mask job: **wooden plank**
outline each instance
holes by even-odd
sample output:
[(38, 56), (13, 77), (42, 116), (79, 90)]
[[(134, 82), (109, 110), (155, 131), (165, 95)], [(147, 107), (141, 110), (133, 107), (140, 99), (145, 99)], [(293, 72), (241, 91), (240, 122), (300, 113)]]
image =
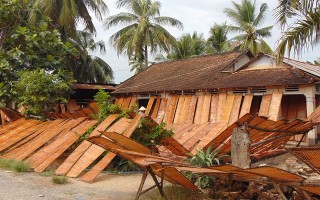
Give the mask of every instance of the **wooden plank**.
[(211, 94), (205, 94), (204, 97), (204, 99), (202, 113), (200, 123), (203, 124), (209, 122), (211, 102)]
[(117, 98), (118, 100), (117, 105), (121, 108), (125, 98), (123, 96), (119, 98)]
[(210, 111), (210, 122), (212, 123), (216, 123), (217, 121), (217, 110), (218, 106), (219, 96), (218, 94), (212, 94), (211, 102)]
[(128, 108), (131, 110), (133, 110), (135, 106), (136, 108), (137, 104), (137, 96), (132, 96), (131, 99), (130, 103)]
[(198, 98), (197, 107), (196, 106), (196, 111), (194, 119), (194, 123), (196, 124), (200, 124), (201, 122), (202, 113), (204, 101), (204, 95), (200, 95)]
[(185, 123), (187, 120), (187, 118), (190, 106), (191, 101), (191, 97), (193, 96), (189, 95), (185, 95), (183, 107), (181, 112), (181, 116), (179, 122), (177, 123)]
[(278, 92), (274, 92), (272, 95), (272, 96), (269, 112), (269, 119), (275, 121), (277, 121), (279, 116), (280, 108), (281, 105), (282, 93)]
[[(115, 156), (116, 155), (110, 152), (105, 156), (91, 169), (83, 176), (80, 179), (86, 182), (91, 182), (108, 166)], [(124, 136), (129, 138), (132, 134), (139, 124), (140, 120), (142, 117), (141, 115), (137, 115), (130, 124), (123, 134)]]
[(227, 97), (223, 111), (222, 115), (221, 116), (221, 122), (224, 123), (228, 123), (230, 116), (233, 105), (234, 99), (235, 99), (235, 95), (234, 94), (230, 94), (228, 95), (227, 96)]
[(85, 134), (88, 129), (96, 124), (98, 122), (95, 120), (86, 120), (70, 131), (66, 132), (66, 134), (61, 135), (49, 144), (32, 155), (30, 159), (34, 158), (34, 162), (31, 165), (35, 172), (42, 172), (53, 162), (61, 155), (84, 134)]
[(155, 96), (151, 96), (148, 102), (148, 103), (145, 113), (146, 116), (149, 116), (150, 113), (153, 105), (154, 103), (154, 101), (156, 97)]
[(175, 138), (177, 140), (182, 137), (185, 133), (191, 130), (192, 130), (192, 127), (193, 129), (196, 125), (192, 123), (188, 123), (187, 125), (186, 123), (184, 127), (183, 125), (183, 129), (181, 129), (178, 131), (174, 133), (173, 138)]
[(288, 112), (287, 120), (291, 121), (295, 119), (297, 119), (298, 103), (298, 96), (296, 95), (290, 95), (289, 99), (289, 103)]
[(262, 100), (260, 106), (259, 112), (259, 116), (263, 116), (268, 117), (269, 111), (271, 100), (272, 95), (270, 94), (266, 94), (262, 96)]
[(173, 100), (172, 98), (171, 104), (168, 115), (167, 122), (168, 125), (172, 124), (174, 119), (175, 113), (176, 110), (179, 97), (178, 95), (174, 95)]
[[(81, 156), (72, 167), (66, 175), (70, 177), (76, 177), (78, 176), (90, 165), (104, 152), (104, 149), (96, 145), (92, 144), (89, 147)], [(108, 129), (108, 131), (113, 132), (122, 133), (129, 125), (131, 121), (130, 119), (122, 118), (121, 119)]]
[(183, 145), (186, 149), (190, 150), (194, 148), (202, 138), (210, 132), (216, 124), (210, 123), (194, 135), (187, 140)]
[(26, 119), (23, 118), (19, 119), (15, 121), (0, 126), (0, 136), (5, 133), (8, 132), (8, 131), (18, 127), (26, 121), (24, 120)]
[(167, 123), (170, 111), (171, 107), (172, 109), (172, 105), (171, 101), (172, 102), (174, 98), (174, 95), (169, 95), (168, 98), (164, 112), (164, 115), (163, 122)]
[(198, 99), (198, 96), (194, 95), (192, 95), (189, 109), (187, 118), (186, 122), (189, 123), (193, 123), (194, 121), (195, 111)]
[[(68, 157), (57, 169), (55, 173), (58, 175), (65, 175), (72, 167), (81, 156), (91, 145), (91, 143), (87, 141), (83, 141)], [(118, 115), (112, 114), (114, 115), (109, 115), (104, 121), (100, 123), (90, 135), (91, 136), (97, 136), (101, 133), (98, 131), (103, 131), (105, 130), (117, 119)]]
[(225, 103), (226, 105), (227, 94), (225, 93), (219, 93), (219, 98), (217, 112), (217, 121), (218, 123), (221, 122), (223, 111), (224, 113)]
[(123, 109), (128, 109), (130, 104), (131, 98), (131, 96), (127, 96), (127, 98), (126, 96), (121, 107)]
[[(61, 126), (57, 127), (56, 128), (52, 130), (48, 130), (44, 131), (39, 135), (31, 141), (29, 142), (25, 145), (21, 146), (21, 148), (17, 148), (18, 152), (20, 149), (21, 153), (14, 159), (18, 160), (22, 160), (29, 156), (38, 149), (45, 145), (51, 140), (59, 135), (59, 134), (64, 133), (69, 131), (75, 127), (79, 124), (83, 122), (86, 118), (77, 118), (79, 119), (74, 119), (70, 120), (66, 123)], [(34, 161), (30, 158), (26, 161), (31, 163)]]
[(162, 122), (165, 114), (166, 106), (167, 108), (167, 103), (168, 99), (164, 98), (162, 98), (161, 101), (157, 117), (155, 121), (159, 124)]
[(240, 113), (239, 118), (243, 117), (245, 114), (250, 113), (251, 103), (252, 105), (253, 94), (246, 94), (243, 101)]
[(183, 116), (182, 115), (182, 110), (184, 106), (185, 99), (185, 95), (180, 95), (179, 97), (178, 104), (176, 110), (176, 112), (173, 123), (181, 123), (179, 122), (183, 120), (181, 120)]
[(158, 114), (161, 101), (161, 96), (157, 96), (156, 98), (156, 102), (153, 110), (152, 111), (151, 117), (154, 121), (156, 119)]
[(240, 108), (242, 100), (242, 95), (235, 95), (235, 96), (232, 108), (231, 113), (229, 120), (228, 125), (229, 126), (237, 121), (239, 117)]
[(195, 135), (204, 128), (208, 125), (208, 122), (204, 124), (200, 124), (195, 127), (191, 130), (185, 133), (181, 138), (177, 140), (180, 144), (183, 144), (184, 143)]

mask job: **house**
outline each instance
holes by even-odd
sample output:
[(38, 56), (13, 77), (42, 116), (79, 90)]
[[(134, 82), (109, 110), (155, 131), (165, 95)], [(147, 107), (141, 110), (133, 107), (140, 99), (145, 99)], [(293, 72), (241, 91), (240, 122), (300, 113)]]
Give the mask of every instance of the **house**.
[[(291, 121), (297, 119), (306, 119), (319, 104), (320, 90), (319, 86), (320, 76), (320, 68), (312, 64), (285, 58), (282, 64), (276, 65), (275, 57), (261, 53), (254, 58), (249, 50), (220, 53), (212, 55), (200, 56), (184, 59), (153, 64), (142, 72), (130, 78), (118, 86), (113, 93), (117, 98), (116, 103), (125, 109), (134, 103), (147, 107), (147, 113), (158, 122), (166, 122), (168, 127), (178, 132), (184, 128), (184, 132), (195, 132), (194, 127), (189, 130), (186, 124), (198, 125), (197, 133), (184, 139), (184, 135), (179, 139), (183, 142), (191, 141), (194, 136), (198, 138), (197, 144), (212, 132), (211, 136), (214, 137), (220, 132), (236, 121), (246, 113), (255, 113), (273, 120), (285, 119)], [(295, 136), (294, 140), (302, 140), (314, 145), (317, 141), (317, 129), (308, 132), (307, 138), (300, 138), (303, 136)], [(218, 129), (215, 133), (212, 128)], [(199, 126), (203, 124), (208, 126)]]

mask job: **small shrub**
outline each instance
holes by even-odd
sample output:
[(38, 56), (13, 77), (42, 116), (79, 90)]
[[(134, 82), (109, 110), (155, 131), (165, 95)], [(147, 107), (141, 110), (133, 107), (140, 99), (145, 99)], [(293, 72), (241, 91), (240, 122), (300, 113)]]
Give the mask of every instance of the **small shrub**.
[(25, 162), (21, 161), (14, 160), (10, 159), (6, 159), (2, 158), (0, 160), (0, 167), (4, 169), (13, 171), (18, 173), (22, 172), (26, 172), (30, 171), (31, 168), (29, 164)]
[(53, 177), (52, 175), (52, 182), (55, 184), (64, 184), (68, 183), (68, 178), (65, 176), (58, 176), (54, 175)]
[(47, 170), (45, 171), (40, 173), (41, 176), (50, 177), (54, 176), (55, 174), (55, 170), (53, 169), (49, 169), (51, 170)]

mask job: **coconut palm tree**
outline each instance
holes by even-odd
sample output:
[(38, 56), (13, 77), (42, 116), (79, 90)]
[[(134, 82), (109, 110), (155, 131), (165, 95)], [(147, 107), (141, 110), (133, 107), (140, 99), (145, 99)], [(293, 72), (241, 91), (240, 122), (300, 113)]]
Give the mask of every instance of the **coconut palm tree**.
[(184, 35), (174, 44), (172, 49), (168, 55), (167, 58), (170, 60), (180, 59), (204, 54), (205, 52), (205, 44), (206, 42), (204, 38), (203, 39), (203, 34), (198, 34), (195, 31), (192, 35), (188, 33)]
[(32, 22), (36, 22), (39, 15), (44, 14), (48, 16), (52, 19), (54, 24), (59, 25), (62, 33), (68, 33), (75, 34), (76, 30), (76, 26), (80, 23), (85, 24), (85, 29), (91, 32), (91, 33), (95, 33), (95, 28), (89, 11), (93, 11), (98, 20), (102, 20), (102, 15), (108, 11), (107, 5), (105, 4), (103, 0), (35, 0), (33, 12), (30, 15), (30, 19)]
[[(279, 41), (278, 46), (276, 50), (277, 60), (278, 64), (282, 59), (286, 51), (289, 55), (292, 51), (296, 55), (300, 55), (305, 48), (312, 47), (319, 42), (320, 28), (320, 0), (280, 0), (277, 8), (276, 9), (275, 15), (279, 23), (283, 29), (289, 27), (283, 34)], [(287, 24), (288, 18), (292, 18), (294, 16), (296, 20), (291, 24)]]
[(236, 25), (229, 25), (228, 28), (230, 32), (239, 33), (241, 34), (233, 38), (239, 41), (239, 46), (238, 44), (237, 49), (242, 49), (249, 48), (254, 55), (255, 55), (261, 51), (267, 53), (272, 53), (272, 51), (268, 44), (262, 38), (271, 37), (271, 32), (272, 26), (262, 27), (264, 28), (259, 28), (260, 24), (261, 26), (266, 16), (266, 11), (268, 7), (266, 3), (264, 3), (260, 6), (258, 14), (257, 9), (255, 2), (251, 2), (250, 0), (242, 0), (241, 4), (235, 3), (233, 0), (233, 8), (225, 8), (224, 12), (234, 23)]
[(206, 47), (207, 45), (206, 52), (209, 53), (222, 53), (222, 52), (230, 50), (231, 47), (230, 42), (227, 37), (228, 31), (228, 26), (225, 24), (220, 25), (220, 24), (215, 23), (210, 29), (209, 34), (209, 39), (208, 37), (207, 42)]
[(130, 12), (124, 12), (108, 17), (105, 21), (105, 27), (108, 29), (114, 26), (123, 25), (124, 27), (110, 37), (110, 42), (117, 50), (118, 54), (126, 54), (130, 60), (133, 56), (144, 60), (144, 68), (148, 67), (148, 52), (154, 53), (160, 50), (167, 52), (169, 51), (171, 45), (174, 44), (175, 39), (162, 25), (170, 25), (179, 28), (183, 28), (182, 23), (175, 19), (170, 17), (160, 16), (160, 2), (149, 0), (118, 0), (118, 7), (126, 7)]
[(77, 36), (73, 39), (68, 40), (75, 46), (79, 53), (79, 58), (72, 63), (72, 70), (74, 74), (75, 79), (79, 82), (88, 83), (109, 83), (113, 81), (113, 72), (111, 67), (102, 59), (96, 56), (90, 55), (89, 52), (93, 52), (98, 50), (101, 52), (105, 53), (105, 45), (103, 41), (95, 42), (91, 33), (83, 31), (77, 31)]

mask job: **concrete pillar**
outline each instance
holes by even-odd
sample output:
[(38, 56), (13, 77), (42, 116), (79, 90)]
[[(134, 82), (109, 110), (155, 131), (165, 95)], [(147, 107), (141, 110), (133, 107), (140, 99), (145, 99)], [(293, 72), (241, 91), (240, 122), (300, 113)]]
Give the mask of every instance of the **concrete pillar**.
[[(303, 87), (305, 98), (306, 96), (306, 100), (307, 116), (308, 116), (314, 111), (316, 107), (315, 94), (315, 86), (313, 85), (311, 85), (307, 87)], [(317, 143), (317, 128), (314, 129), (308, 132), (307, 136), (309, 145), (313, 145)]]
[(250, 154), (250, 146), (251, 142), (249, 136), (249, 134), (245, 127), (238, 127), (233, 130), (233, 132), (231, 138), (231, 155), (232, 165), (245, 169), (250, 167), (251, 163)]

